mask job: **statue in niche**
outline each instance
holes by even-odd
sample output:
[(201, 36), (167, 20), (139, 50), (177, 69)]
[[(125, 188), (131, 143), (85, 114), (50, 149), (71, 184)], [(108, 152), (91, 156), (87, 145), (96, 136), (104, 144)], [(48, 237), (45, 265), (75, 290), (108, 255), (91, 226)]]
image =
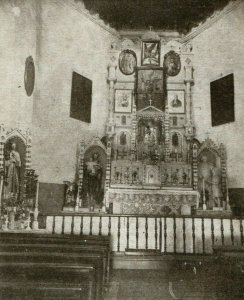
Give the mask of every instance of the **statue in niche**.
[(115, 81), (117, 78), (116, 74), (117, 64), (116, 57), (114, 56), (112, 56), (110, 61), (108, 65), (108, 80), (113, 81)]
[(77, 193), (78, 191), (78, 187), (76, 183), (71, 182), (67, 181), (66, 183), (65, 181), (65, 203), (64, 207), (74, 207), (76, 202)]
[(97, 153), (92, 153), (94, 154), (90, 158), (85, 164), (84, 176), (85, 180), (85, 194), (87, 195), (88, 205), (91, 209), (91, 207), (95, 207), (96, 204), (100, 205), (101, 203), (103, 188), (102, 183), (103, 185), (102, 177), (103, 179), (103, 170), (102, 166), (99, 161), (99, 157)]
[(5, 160), (5, 169), (6, 167), (5, 174), (6, 174), (5, 181), (5, 196), (7, 199), (12, 197), (13, 195), (16, 199), (19, 197), (20, 187), (20, 175), (21, 161), (19, 152), (16, 149), (16, 145), (17, 144), (13, 143), (11, 145), (11, 149), (9, 154), (9, 158)]
[(120, 145), (125, 146), (127, 143), (126, 139), (126, 135), (123, 131), (122, 134), (120, 136)]
[(208, 160), (208, 156), (207, 155), (203, 155), (201, 159), (201, 163), (200, 163), (198, 168), (199, 186), (199, 190), (202, 194), (204, 193), (206, 198), (206, 202), (208, 206), (208, 208), (212, 208), (215, 206), (221, 207), (221, 201), (222, 194), (220, 181), (221, 177), (220, 175), (219, 168), (213, 163)]

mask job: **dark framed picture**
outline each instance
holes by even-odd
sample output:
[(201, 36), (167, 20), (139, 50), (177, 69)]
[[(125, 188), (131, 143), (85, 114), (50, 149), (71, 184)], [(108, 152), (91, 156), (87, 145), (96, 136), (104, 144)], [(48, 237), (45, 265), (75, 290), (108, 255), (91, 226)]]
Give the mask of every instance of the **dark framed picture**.
[(131, 113), (132, 111), (132, 104), (133, 92), (132, 90), (124, 89), (118, 89), (116, 90), (115, 91), (114, 108), (114, 112), (117, 113)]
[(185, 91), (183, 90), (169, 90), (168, 93), (168, 101), (169, 113), (177, 113), (181, 114), (185, 113)]
[(164, 64), (163, 64), (165, 71), (168, 76), (174, 76), (178, 75), (181, 69), (181, 62), (179, 54), (178, 54), (174, 51), (169, 51), (164, 57)]
[(73, 71), (72, 78), (71, 100), (70, 107), (70, 117), (84, 122), (89, 123), (91, 122), (91, 117), (92, 95), (92, 81), (89, 79)]
[(136, 55), (134, 51), (130, 50), (127, 49), (122, 51), (119, 56), (119, 68), (121, 72), (125, 75), (132, 75), (135, 71), (135, 69), (137, 65), (137, 59)]
[(30, 56), (26, 59), (25, 66), (24, 83), (26, 92), (28, 96), (31, 96), (33, 92), (34, 88), (35, 80), (35, 68), (33, 58)]
[(142, 66), (160, 66), (160, 42), (158, 41), (143, 41), (142, 44), (142, 60), (141, 62)]

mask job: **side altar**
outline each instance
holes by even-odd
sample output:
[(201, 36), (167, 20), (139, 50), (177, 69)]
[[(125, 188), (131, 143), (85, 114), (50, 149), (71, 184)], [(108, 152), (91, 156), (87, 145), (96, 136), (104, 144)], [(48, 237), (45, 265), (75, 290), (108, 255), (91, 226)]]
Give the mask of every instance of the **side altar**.
[(199, 210), (209, 210), (223, 211), (229, 208), (225, 150), (222, 144), (218, 146), (211, 140), (207, 139), (201, 143), (196, 138), (194, 122), (191, 109), (194, 100), (192, 96), (192, 87), (194, 83), (192, 58), (193, 54), (191, 43), (185, 45), (175, 41), (169, 41), (166, 45), (156, 33), (149, 31), (142, 36), (140, 42), (123, 39), (119, 45), (113, 43), (110, 50), (111, 60), (108, 64), (108, 118), (105, 137), (100, 138), (95, 136), (89, 141), (82, 141), (80, 147), (79, 177), (78, 188), (67, 187), (66, 197), (69, 203), (64, 206), (67, 211), (71, 205), (71, 210), (80, 211), (88, 210), (93, 211), (100, 210), (124, 214), (145, 214), (188, 215)]

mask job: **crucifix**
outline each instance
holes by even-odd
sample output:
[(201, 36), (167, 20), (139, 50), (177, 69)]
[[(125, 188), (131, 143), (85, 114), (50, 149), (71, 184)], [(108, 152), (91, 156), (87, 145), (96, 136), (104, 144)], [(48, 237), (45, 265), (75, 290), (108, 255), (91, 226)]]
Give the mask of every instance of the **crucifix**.
[(152, 106), (153, 99), (152, 101), (151, 97), (149, 100), (150, 106)]

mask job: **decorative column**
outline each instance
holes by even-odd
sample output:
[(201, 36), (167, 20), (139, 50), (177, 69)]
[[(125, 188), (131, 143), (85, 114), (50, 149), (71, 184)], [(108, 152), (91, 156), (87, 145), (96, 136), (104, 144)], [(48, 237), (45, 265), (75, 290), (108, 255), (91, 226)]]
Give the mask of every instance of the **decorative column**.
[(31, 133), (29, 129), (27, 129), (26, 134), (26, 169), (30, 169), (31, 167), (31, 150), (32, 146)]
[(0, 215), (1, 217), (2, 200), (3, 185), (4, 181), (4, 148), (6, 135), (5, 134), (5, 129), (3, 124), (1, 124), (0, 127)]
[(105, 187), (104, 197), (103, 204), (103, 208), (104, 212), (106, 211), (107, 203), (106, 199), (107, 197), (107, 193), (109, 189), (110, 182), (111, 176), (111, 146), (111, 141), (109, 140), (107, 144), (107, 148), (106, 152), (107, 156), (106, 170)]
[(78, 210), (80, 206), (81, 207), (82, 207), (82, 203), (81, 194), (83, 183), (83, 175), (84, 163), (84, 159), (85, 145), (84, 141), (81, 141), (80, 144), (80, 149), (79, 166), (79, 171), (78, 169), (79, 174), (78, 191), (78, 193), (76, 201), (76, 205), (75, 210)]
[(107, 133), (110, 137), (111, 136), (114, 134), (114, 127), (115, 127), (113, 118), (113, 114), (114, 96), (114, 86), (117, 79), (116, 73), (117, 65), (117, 60), (115, 55), (112, 55), (111, 59), (108, 65), (108, 78), (107, 78), (109, 85), (109, 114), (107, 128)]
[(38, 211), (39, 197), (39, 186), (38, 175), (36, 175), (36, 194), (35, 199), (34, 214), (34, 218), (32, 226), (33, 231), (34, 230), (38, 230), (39, 228), (38, 219), (39, 209)]
[(170, 120), (169, 116), (168, 103), (166, 103), (165, 113), (164, 120), (164, 125), (165, 141), (165, 148), (164, 150), (165, 162), (167, 162), (169, 161), (170, 151), (170, 140), (169, 125)]
[(229, 190), (228, 183), (227, 172), (227, 168), (226, 161), (227, 161), (226, 157), (226, 153), (225, 148), (223, 144), (220, 144), (219, 149), (221, 161), (221, 175), (222, 183), (221, 181), (222, 192), (226, 197), (226, 210), (230, 211), (231, 210), (229, 200), (229, 193), (228, 188)]
[(195, 143), (193, 143), (192, 148), (192, 175), (193, 185), (193, 189), (196, 190), (198, 189), (198, 163), (197, 159), (198, 155), (198, 145)]
[(192, 118), (192, 114), (191, 107), (192, 103), (191, 90), (191, 86), (192, 86), (194, 82), (193, 77), (193, 69), (191, 60), (188, 57), (185, 62), (186, 62), (185, 69), (185, 81), (186, 89), (185, 93), (186, 107), (186, 120), (185, 131), (185, 135), (188, 141), (191, 140), (194, 135), (194, 128)]
[(136, 150), (136, 136), (137, 120), (136, 110), (135, 97), (133, 92), (133, 100), (132, 115), (132, 119), (131, 123), (132, 127), (131, 146), (131, 158), (133, 161), (137, 155)]

